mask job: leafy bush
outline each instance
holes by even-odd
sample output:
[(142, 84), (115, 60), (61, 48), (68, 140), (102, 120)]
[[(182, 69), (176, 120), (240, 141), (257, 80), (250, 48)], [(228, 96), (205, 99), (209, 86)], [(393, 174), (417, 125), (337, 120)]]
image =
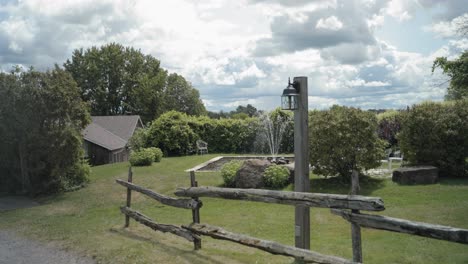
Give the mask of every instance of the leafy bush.
[(310, 162), (313, 167), (314, 173), (325, 175), (338, 175), (348, 178), (351, 174), (352, 170), (362, 171), (378, 167), (384, 155), (384, 150), (385, 142), (377, 137), (377, 121), (376, 116), (372, 113), (363, 111), (355, 108), (335, 105), (330, 110), (320, 111), (312, 111), (309, 113), (310, 125), (309, 131), (310, 135)]
[(286, 167), (274, 164), (268, 167), (267, 167), (264, 173), (263, 177), (264, 183), (266, 187), (276, 188), (277, 189), (285, 187), (288, 183), (289, 176), (290, 172), (289, 171)]
[(395, 148), (398, 144), (397, 135), (401, 129), (401, 123), (402, 115), (399, 111), (391, 110), (377, 115), (378, 123), (378, 130), (377, 130), (379, 138), (387, 141), (387, 147)]
[(76, 163), (68, 169), (62, 183), (62, 188), (65, 190), (69, 190), (74, 189), (77, 187), (82, 186), (90, 181), (88, 176), (91, 174), (91, 168), (89, 164), (83, 160), (79, 163)]
[(140, 128), (136, 130), (133, 135), (129, 140), (129, 146), (130, 146), (132, 150), (137, 151), (141, 149), (146, 147), (148, 143), (148, 139), (149, 129), (145, 128)]
[(223, 179), (224, 183), (224, 186), (229, 187), (235, 187), (235, 177), (237, 172), (240, 168), (242, 166), (243, 162), (238, 160), (232, 160), (222, 166), (221, 171), (221, 175)]
[(427, 102), (414, 106), (404, 115), (403, 122), (403, 128), (399, 135), (400, 146), (405, 157), (410, 163), (432, 165), (438, 167), (442, 176), (467, 176), (467, 163), (465, 159), (468, 155), (468, 99), (455, 102), (447, 102), (443, 103)]
[(163, 153), (161, 149), (154, 147), (149, 147), (151, 148), (146, 148), (153, 152), (154, 156), (154, 161), (156, 162), (160, 162), (163, 156)]
[(129, 161), (132, 166), (150, 166), (154, 160), (155, 158), (154, 152), (150, 149), (149, 148), (145, 149), (142, 149), (138, 151), (133, 151), (131, 154)]
[(162, 115), (151, 124), (148, 134), (148, 145), (158, 147), (167, 155), (186, 155), (193, 151), (195, 143), (198, 137), (188, 123), (189, 118), (186, 114), (174, 111), (170, 111)]

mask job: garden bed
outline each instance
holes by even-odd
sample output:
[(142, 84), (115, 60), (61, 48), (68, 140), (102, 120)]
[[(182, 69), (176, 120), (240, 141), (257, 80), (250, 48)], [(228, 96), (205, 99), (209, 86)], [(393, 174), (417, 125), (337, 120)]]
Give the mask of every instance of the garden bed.
[[(258, 159), (266, 159), (272, 156), (218, 156), (208, 161), (198, 165), (192, 168), (187, 170), (187, 171), (208, 172), (218, 171), (221, 170), (222, 166), (232, 160), (237, 160)], [(283, 158), (292, 162), (294, 161), (294, 156), (281, 156), (281, 158)]]

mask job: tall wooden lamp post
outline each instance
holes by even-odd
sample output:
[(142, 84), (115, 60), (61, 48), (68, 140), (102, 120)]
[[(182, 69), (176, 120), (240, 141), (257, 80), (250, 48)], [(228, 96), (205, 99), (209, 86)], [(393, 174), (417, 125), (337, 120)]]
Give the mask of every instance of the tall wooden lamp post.
[[(294, 77), (293, 82), (289, 80), (287, 88), (283, 90), (282, 101), (282, 110), (294, 110), (294, 149), (295, 163), (294, 186), (294, 191), (299, 192), (310, 192), (309, 168), (308, 127), (308, 88), (307, 77)], [(295, 246), (299, 248), (310, 249), (310, 211), (308, 206), (296, 206), (295, 211)]]

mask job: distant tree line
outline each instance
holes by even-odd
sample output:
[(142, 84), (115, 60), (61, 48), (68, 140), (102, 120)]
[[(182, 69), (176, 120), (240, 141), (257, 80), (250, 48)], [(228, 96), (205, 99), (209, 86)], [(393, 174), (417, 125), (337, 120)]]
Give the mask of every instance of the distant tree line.
[(229, 112), (225, 112), (221, 110), (222, 111), (216, 112), (208, 111), (207, 113), (208, 117), (215, 119), (226, 118), (241, 119), (245, 119), (251, 117), (257, 117), (263, 113), (265, 111), (259, 110), (250, 104), (245, 105), (247, 106), (240, 105), (234, 110)]

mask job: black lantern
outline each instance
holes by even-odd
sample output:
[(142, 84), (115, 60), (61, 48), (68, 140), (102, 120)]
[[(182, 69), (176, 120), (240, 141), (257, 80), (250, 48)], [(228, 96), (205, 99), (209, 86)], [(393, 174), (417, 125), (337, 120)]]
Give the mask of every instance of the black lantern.
[(288, 85), (283, 91), (281, 98), (282, 99), (281, 106), (283, 110), (294, 110), (298, 109), (299, 95), (299, 84), (295, 82), (291, 83), (289, 78), (288, 80)]

